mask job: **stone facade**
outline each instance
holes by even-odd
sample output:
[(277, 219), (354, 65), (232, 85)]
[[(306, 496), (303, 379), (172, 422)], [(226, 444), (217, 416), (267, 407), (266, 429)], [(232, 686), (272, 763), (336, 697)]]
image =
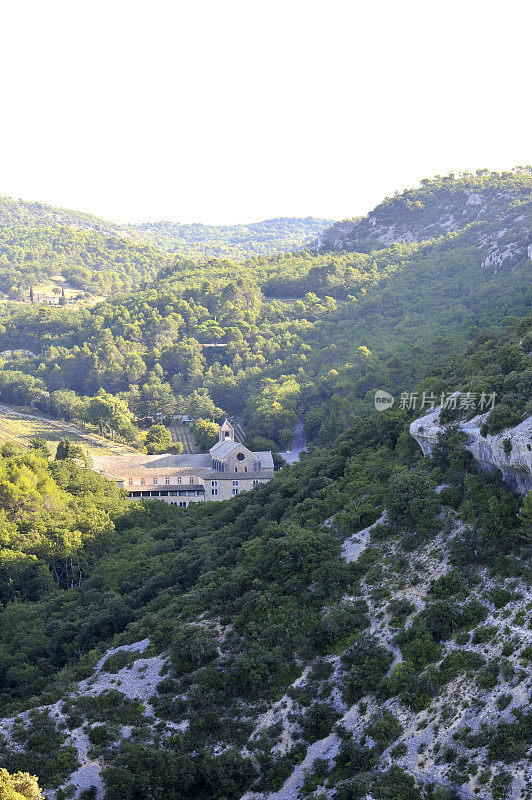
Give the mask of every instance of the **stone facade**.
[(226, 420), (220, 429), (219, 440), (207, 454), (157, 455), (130, 454), (122, 456), (94, 456), (94, 469), (127, 490), (130, 500), (156, 499), (185, 508), (192, 502), (218, 501), (227, 499), (266, 483), (273, 477), (274, 466), (271, 451), (253, 452), (235, 441), (235, 433), (231, 424)]

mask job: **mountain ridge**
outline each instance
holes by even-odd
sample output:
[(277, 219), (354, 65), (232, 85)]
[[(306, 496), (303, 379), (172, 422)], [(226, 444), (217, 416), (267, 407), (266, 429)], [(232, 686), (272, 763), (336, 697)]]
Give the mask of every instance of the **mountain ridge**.
[(444, 234), (470, 229), (470, 241), (485, 252), (486, 263), (500, 264), (509, 257), (513, 262), (525, 253), (532, 239), (530, 227), (532, 214), (532, 166), (515, 168), (512, 173), (496, 173), (483, 170), (476, 173), (464, 173), (457, 178), (452, 175), (422, 181), (419, 188), (405, 191), (385, 200), (365, 216), (335, 223), (310, 245), (315, 251), (342, 250), (367, 252), (394, 243), (422, 241)]

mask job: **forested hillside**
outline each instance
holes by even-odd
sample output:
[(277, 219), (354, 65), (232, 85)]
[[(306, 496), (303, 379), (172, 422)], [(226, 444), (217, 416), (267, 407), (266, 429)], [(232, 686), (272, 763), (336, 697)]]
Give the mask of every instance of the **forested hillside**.
[[(67, 460), (48, 465), (41, 455), (5, 450), (2, 457), (4, 522), (0, 656), (3, 713), (0, 751), (7, 770), (29, 770), (46, 787), (93, 787), (111, 800), (166, 796), (175, 800), (237, 800), (249, 789), (261, 798), (309, 796), (321, 786), (338, 798), (450, 800), (456, 796), (501, 799), (527, 797), (526, 753), (530, 743), (530, 719), (526, 704), (531, 653), (525, 639), (531, 616), (526, 601), (526, 538), (532, 520), (530, 502), (514, 497), (495, 476), (480, 474), (451, 432), (428, 460), (408, 435), (408, 412), (381, 412), (358, 422), (329, 448), (278, 474), (265, 488), (223, 503), (180, 510), (157, 503), (125, 506), (120, 491)], [(53, 514), (71, 508), (59, 536)], [(24, 535), (37, 521), (40, 537)]]
[(228, 258), (234, 261), (243, 260), (254, 255), (268, 256), (280, 252), (299, 249), (310, 242), (332, 223), (332, 220), (321, 219), (312, 217), (300, 218), (285, 217), (244, 225), (220, 226), (199, 224), (183, 224), (167, 222), (146, 223), (131, 226), (134, 230), (139, 232), (149, 240), (153, 240), (162, 249), (186, 258), (195, 259)]
[(500, 174), (484, 170), (423, 180), (419, 188), (406, 191), (384, 201), (365, 217), (336, 223), (317, 239), (313, 246), (318, 250), (351, 250), (366, 252), (397, 242), (410, 242), (427, 240), (443, 235), (468, 229), (471, 243), (485, 250), (486, 263), (497, 264), (507, 259), (515, 260), (523, 256), (530, 242), (531, 202), (530, 192), (532, 168), (528, 166)]
[[(426, 182), (420, 189), (386, 202), (363, 220), (341, 224), (350, 238), (336, 251), (337, 226), (316, 249), (246, 259), (187, 260), (110, 229), (33, 218), (31, 240), (49, 266), (65, 242), (63, 270), (72, 269), (71, 253), (102, 256), (90, 278), (128, 289), (91, 308), (4, 304), (0, 316), (0, 350), (25, 349), (0, 360), (0, 400), (97, 427), (103, 435), (140, 444), (138, 427), (182, 413), (208, 420), (229, 412), (242, 418), (250, 447), (286, 447), (301, 416), (310, 447), (299, 463), (278, 471), (267, 485), (224, 502), (178, 507), (128, 501), (123, 490), (93, 472), (85, 453), (63, 440), (53, 461), (44, 441), (34, 438), (27, 449), (10, 442), (0, 448), (0, 752), (8, 789), (21, 771), (36, 776), (51, 800), (241, 800), (365, 800), (525, 800), (532, 792), (526, 759), (531, 745), (529, 551), (532, 517), (531, 497), (513, 493), (497, 472), (480, 472), (454, 422), (472, 415), (471, 406), (451, 405), (440, 413), (441, 432), (429, 458), (408, 433), (421, 407), (398, 402), (401, 393), (438, 398), (458, 391), (497, 396), (481, 436), (508, 431), (531, 414), (532, 378), (529, 235), (531, 172), (524, 169), (502, 175), (483, 173)], [(392, 410), (375, 411), (374, 390), (387, 389), (397, 400)], [(393, 232), (385, 242), (366, 233), (376, 226)], [(114, 247), (117, 263), (110, 273), (105, 259)], [(415, 206), (406, 237), (408, 202)]]
[[(233, 412), (244, 415), (250, 445), (260, 439), (262, 446), (286, 447), (298, 418), (303, 415), (307, 439), (321, 444), (333, 440), (359, 414), (366, 414), (376, 388), (386, 389), (396, 396), (409, 389), (430, 370), (442, 369), (452, 356), (464, 351), (480, 330), (513, 315), (525, 315), (531, 307), (530, 265), (526, 245), (529, 236), (531, 171), (521, 170), (507, 175), (488, 174), (430, 183), (434, 226), (441, 224), (452, 188), (461, 202), (472, 189), (493, 194), (497, 201), (473, 224), (467, 216), (463, 229), (420, 241), (398, 243), (365, 252), (304, 251), (267, 258), (255, 257), (240, 265), (228, 260), (167, 263), (153, 282), (145, 281), (142, 288), (84, 310), (5, 307), (0, 318), (0, 349), (29, 347), (38, 358), (6, 361), (0, 374), (0, 399), (10, 403), (33, 403), (48, 413), (66, 413), (68, 418), (78, 418), (91, 398), (102, 390), (120, 397), (138, 420), (183, 413), (204, 417)], [(495, 264), (491, 255), (504, 239), (512, 254)], [(397, 198), (389, 212), (400, 226), (405, 199)], [(515, 220), (504, 236), (500, 235), (501, 218)], [(140, 246), (131, 244), (132, 251), (138, 255)]]
[(28, 203), (0, 197), (0, 290), (13, 299), (22, 300), (28, 297), (28, 289), (55, 275), (62, 275), (74, 288), (106, 296), (138, 287), (143, 280), (150, 280), (167, 267), (179, 274), (182, 258), (204, 260), (213, 257), (227, 257), (237, 261), (254, 254), (268, 255), (298, 248), (309, 242), (328, 224), (329, 220), (284, 218), (243, 226), (175, 225), (171, 223), (158, 223), (133, 226), (115, 224), (84, 213), (65, 210), (38, 203)]

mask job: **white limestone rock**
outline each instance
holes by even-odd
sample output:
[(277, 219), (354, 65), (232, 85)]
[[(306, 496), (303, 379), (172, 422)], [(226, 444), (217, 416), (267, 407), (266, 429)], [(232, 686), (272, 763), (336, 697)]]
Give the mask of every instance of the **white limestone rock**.
[[(485, 413), (469, 420), (460, 422), (459, 427), (468, 436), (468, 442), (465, 446), (472, 454), (480, 468), (490, 471), (497, 469), (501, 470), (503, 479), (511, 489), (521, 494), (525, 494), (532, 489), (532, 415), (513, 428), (505, 430), (495, 435), (482, 436), (479, 430), (489, 414)], [(410, 433), (420, 446), (424, 454), (429, 455), (437, 443), (438, 434), (446, 427), (439, 424), (439, 415), (442, 407), (437, 406), (427, 414), (413, 421), (410, 426)], [(508, 439), (511, 444), (511, 450), (507, 455), (503, 442)]]

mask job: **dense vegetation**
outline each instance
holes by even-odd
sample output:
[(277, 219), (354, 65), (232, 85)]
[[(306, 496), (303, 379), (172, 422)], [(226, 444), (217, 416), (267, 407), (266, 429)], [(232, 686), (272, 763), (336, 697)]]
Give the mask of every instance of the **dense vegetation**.
[(326, 226), (328, 220), (283, 218), (245, 226), (174, 225), (170, 223), (159, 223), (134, 226), (120, 226), (87, 214), (59, 209), (37, 203), (28, 203), (0, 197), (0, 290), (16, 301), (27, 297), (28, 289), (55, 275), (62, 275), (74, 288), (106, 296), (138, 286), (143, 280), (152, 279), (163, 269), (170, 266), (175, 273), (183, 259), (229, 258), (236, 261), (255, 254), (268, 255), (297, 248), (308, 242)]
[[(264, 488), (226, 503), (192, 507), (185, 512), (156, 503), (125, 506), (120, 491), (68, 460), (48, 465), (38, 454), (5, 455), (5, 490), (15, 497), (5, 523), (11, 525), (11, 544), (25, 577), (15, 584), (13, 567), (4, 570), (0, 660), (5, 713), (22, 700), (41, 705), (64, 695), (70, 682), (90, 675), (101, 646), (120, 633), (122, 643), (150, 636), (153, 652), (169, 649), (173, 667), (150, 702), (158, 718), (176, 722), (190, 720), (185, 731), (169, 739), (150, 728), (149, 715), (117, 690), (88, 701), (72, 696), (63, 709), (70, 729), (88, 724), (99, 756), (106, 762), (107, 797), (134, 798), (145, 792), (171, 791), (174, 798), (217, 797), (221, 781), (227, 797), (236, 797), (252, 784), (273, 790), (289, 773), (308, 743), (327, 735), (338, 716), (327, 697), (336, 685), (349, 706), (374, 693), (383, 699), (396, 696), (412, 708), (426, 708), (455, 676), (472, 669), (487, 687), (497, 683), (499, 670), (459, 649), (442, 659), (444, 642), (474, 628), (477, 642), (486, 640), (480, 627), (488, 613), (485, 603), (471, 596), (477, 570), (488, 567), (496, 577), (524, 575), (522, 552), (528, 523), (514, 498), (495, 477), (479, 475), (456, 441), (446, 440), (432, 462), (425, 460), (406, 432), (407, 413), (395, 412), (362, 421), (338, 440), (330, 452), (307, 457), (301, 464), (280, 473)], [(406, 555), (432, 542), (443, 527), (437, 516), (449, 499), (470, 526), (452, 538), (451, 561), (454, 571), (432, 584), (430, 601), (405, 630), (403, 621), (417, 609), (394, 601), (391, 589), (404, 579)], [(270, 702), (299, 675), (301, 660), (315, 662), (314, 675), (297, 701), (300, 741), (287, 756), (273, 756), (268, 737), (255, 742), (253, 760), (238, 752), (250, 736), (264, 702)], [(369, 633), (368, 602), (390, 603), (403, 660), (387, 678), (393, 654)], [(348, 565), (339, 554), (343, 537), (376, 519), (385, 505), (389, 511), (389, 524), (377, 526), (371, 546), (360, 560)], [(43, 507), (77, 508), (76, 539), (69, 543), (65, 572), (55, 568), (66, 561), (62, 550), (54, 552), (57, 536)], [(61, 736), (54, 751), (63, 753), (60, 767), (46, 748), (35, 762), (3, 754), (8, 769), (38, 768), (51, 786), (72, 757)], [(400, 735), (401, 728), (392, 717), (370, 722), (367, 732), (377, 747), (352, 773), (359, 782), (385, 748)], [(39, 495), (20, 492), (21, 474), (38, 477)], [(22, 743), (48, 724), (47, 718), (34, 717), (29, 730), (19, 730)], [(342, 652), (334, 683), (322, 657)], [(134, 738), (114, 747), (120, 725), (134, 725)], [(168, 776), (186, 766), (188, 782), (178, 786)], [(42, 532), (35, 542), (23, 535), (30, 522)], [(102, 537), (81, 522), (86, 508)], [(333, 532), (321, 523), (336, 513), (339, 527)], [(113, 673), (129, 663), (127, 658), (105, 665)], [(449, 485), (440, 498), (433, 489), (439, 481)], [(224, 755), (214, 758), (211, 747), (224, 744)], [(97, 518), (103, 504), (108, 511), (104, 525)], [(208, 609), (204, 627), (194, 621)], [(509, 602), (501, 593), (495, 602)]]
[[(376, 388), (444, 394), (454, 390), (496, 392), (499, 401), (486, 422), (485, 434), (505, 429), (531, 413), (530, 263), (522, 249), (531, 176), (523, 169), (512, 175), (481, 174), (428, 182), (415, 192), (387, 202), (373, 214), (400, 227), (405, 209), (421, 221), (410, 243), (388, 244), (360, 238), (354, 248), (251, 258), (239, 266), (228, 260), (161, 262), (158, 279), (89, 309), (6, 307), (1, 314), (0, 348), (30, 347), (38, 357), (3, 359), (0, 371), (0, 401), (32, 405), (52, 415), (97, 425), (103, 434), (139, 441), (135, 425), (186, 413), (195, 418), (198, 442), (208, 448), (223, 412), (243, 414), (249, 443), (260, 448), (285, 445), (299, 416), (314, 447), (297, 465), (280, 470), (268, 485), (225, 502), (177, 508), (158, 503), (128, 503), (123, 491), (85, 468), (83, 453), (63, 440), (53, 462), (39, 439), (28, 451), (6, 444), (0, 454), (0, 655), (0, 757), (8, 771), (30, 770), (62, 800), (73, 793), (67, 782), (79, 763), (74, 740), (86, 740), (91, 761), (101, 765), (106, 799), (235, 800), (247, 791), (277, 792), (315, 742), (336, 736), (339, 749), (329, 758), (316, 758), (303, 776), (300, 797), (326, 790), (337, 800), (452, 800), (455, 788), (473, 783), (481, 797), (503, 800), (523, 769), (532, 725), (522, 701), (532, 649), (524, 643), (531, 616), (525, 599), (527, 540), (532, 529), (532, 498), (515, 497), (496, 474), (479, 473), (455, 426), (443, 431), (431, 459), (423, 456), (407, 429), (417, 409), (374, 412), (373, 394)], [(515, 246), (495, 266), (492, 236), (501, 218), (524, 217), (506, 232)], [(169, 433), (157, 423), (140, 440), (151, 453), (169, 448)], [(465, 209), (463, 229), (441, 235), (442, 208), (455, 219)], [(158, 671), (149, 696), (130, 691), (155, 665)], [(114, 236), (88, 221), (80, 236)], [(429, 775), (436, 767), (447, 786), (436, 785)], [(131, 238), (130, 247), (151, 249)], [(462, 413), (450, 408), (446, 422)], [(437, 221), (427, 237), (428, 217)]]
[(6, 769), (0, 769), (0, 797), (4, 800), (41, 800), (42, 794), (39, 788), (36, 778), (26, 773), (9, 774)]
[(152, 240), (162, 249), (185, 258), (194, 259), (222, 259), (243, 260), (254, 255), (270, 256), (280, 252), (298, 249), (313, 240), (332, 220), (308, 217), (303, 219), (297, 218), (278, 218), (245, 225), (218, 226), (199, 224), (185, 224), (166, 222), (147, 223), (131, 226), (135, 230), (143, 234), (148, 240)]
[[(102, 390), (121, 397), (138, 420), (163, 418), (179, 412), (207, 418), (223, 413), (243, 414), (251, 440), (261, 437), (280, 447), (287, 446), (298, 416), (304, 415), (306, 438), (324, 444), (349, 426), (356, 415), (364, 412), (375, 388), (385, 388), (396, 396), (413, 386), (430, 371), (445, 370), (450, 356), (463, 352), (482, 328), (500, 324), (505, 317), (524, 315), (530, 308), (529, 260), (522, 246), (529, 220), (530, 171), (506, 175), (491, 174), (430, 182), (414, 194), (445, 217), (449, 192), (469, 209), (480, 207), (466, 202), (473, 193), (484, 192), (483, 219), (451, 233), (420, 242), (372, 246), (371, 252), (306, 252), (251, 259), (239, 266), (230, 261), (161, 263), (158, 280), (87, 310), (5, 307), (0, 320), (0, 349), (30, 347), (39, 358), (5, 362), (0, 381), (0, 398), (6, 402), (35, 404), (47, 413), (82, 419), (87, 400)], [(490, 260), (493, 246), (501, 247), (496, 227), (502, 212), (518, 219), (505, 233), (508, 255), (499, 264)], [(511, 375), (504, 390), (514, 411), (522, 412), (527, 387), (511, 388)], [(143, 252), (154, 269), (150, 247), (126, 242), (136, 256)], [(383, 209), (404, 208), (406, 194)], [(123, 262), (124, 275), (132, 282), (132, 265)], [(98, 273), (109, 284), (109, 271)], [(69, 231), (69, 237), (89, 234)], [(385, 213), (380, 206), (373, 214)]]

